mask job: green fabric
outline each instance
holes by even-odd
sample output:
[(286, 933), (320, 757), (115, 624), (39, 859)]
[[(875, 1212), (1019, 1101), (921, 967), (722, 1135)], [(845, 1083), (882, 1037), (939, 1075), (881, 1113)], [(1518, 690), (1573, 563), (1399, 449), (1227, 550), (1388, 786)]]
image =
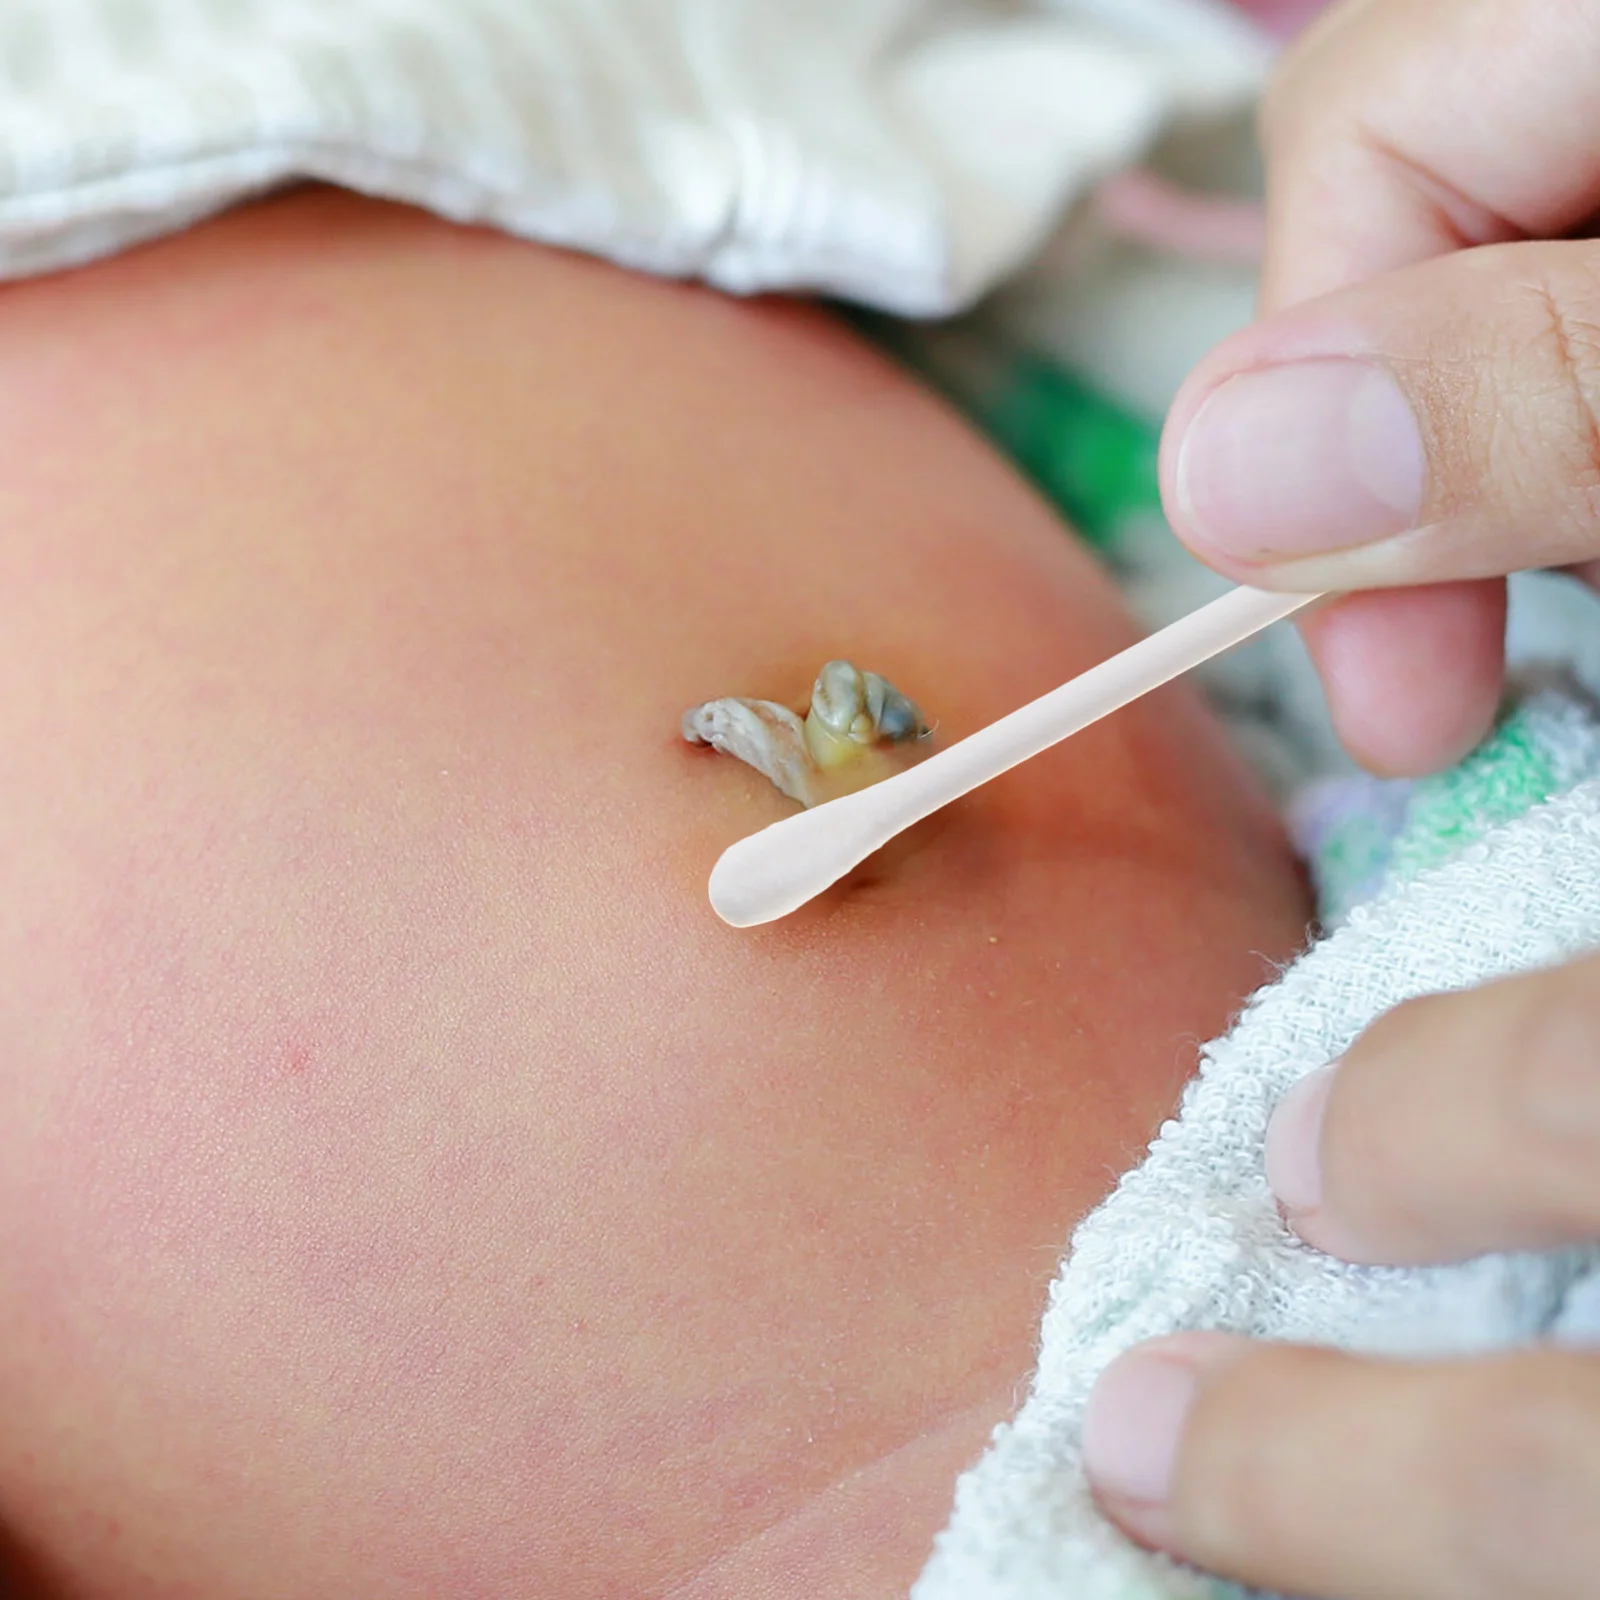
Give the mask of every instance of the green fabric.
[(1404, 830), (1395, 844), (1390, 874), (1403, 879), (1442, 863), (1495, 827), (1520, 815), (1551, 798), (1559, 786), (1555, 754), (1524, 707), (1513, 711), (1487, 740), (1456, 767), (1418, 783), (1413, 791)]
[(1600, 775), (1600, 728), (1591, 702), (1574, 683), (1541, 689), (1510, 705), (1489, 737), (1453, 769), (1413, 782), (1382, 782), (1359, 775), (1319, 785), (1297, 831), (1317, 884), (1320, 915), (1334, 926), (1356, 906), (1384, 890), (1450, 860), (1493, 829), (1560, 795), (1577, 783)]

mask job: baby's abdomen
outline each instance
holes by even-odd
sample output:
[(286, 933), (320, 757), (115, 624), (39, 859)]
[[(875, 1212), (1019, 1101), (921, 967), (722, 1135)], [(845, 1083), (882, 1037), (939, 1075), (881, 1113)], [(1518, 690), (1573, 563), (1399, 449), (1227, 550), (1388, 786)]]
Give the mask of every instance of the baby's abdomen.
[(1129, 634), (1106, 585), (1032, 498), (952, 419), (813, 312), (730, 302), (347, 198), (307, 192), (241, 213), (113, 263), (0, 294), (0, 423), (15, 455), (0, 485), (0, 1513), (45, 1592), (108, 1597), (616, 1597), (901, 1592), (945, 1513), (953, 1474), (1006, 1409), (1029, 1363), (1045, 1286), (1073, 1222), (1157, 1128), (1203, 1037), (1298, 937), (1304, 905), (1281, 840), (1186, 696), (1172, 690), (975, 795), (789, 923), (736, 934), (711, 917), (702, 885), (718, 849), (785, 808), (755, 774), (680, 743), (678, 713), (719, 693), (801, 700), (822, 660), (844, 655), (886, 674), (957, 737), (1122, 644)]

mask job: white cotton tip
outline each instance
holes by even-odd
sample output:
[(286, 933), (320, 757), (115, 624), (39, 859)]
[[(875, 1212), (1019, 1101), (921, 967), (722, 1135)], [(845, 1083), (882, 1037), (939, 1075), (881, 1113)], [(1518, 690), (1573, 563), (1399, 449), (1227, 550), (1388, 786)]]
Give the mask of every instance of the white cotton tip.
[(894, 794), (882, 804), (883, 791), (916, 774), (914, 769), (883, 783), (786, 818), (739, 841), (725, 851), (714, 866), (709, 883), (710, 901), (718, 916), (733, 927), (746, 928), (783, 918), (822, 892), (906, 826)]

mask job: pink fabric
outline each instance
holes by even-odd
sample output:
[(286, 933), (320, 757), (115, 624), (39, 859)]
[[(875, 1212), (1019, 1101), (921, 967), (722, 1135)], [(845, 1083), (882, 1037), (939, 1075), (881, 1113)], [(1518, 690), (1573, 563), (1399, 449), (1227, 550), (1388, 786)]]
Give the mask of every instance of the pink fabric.
[(1235, 0), (1236, 5), (1278, 37), (1287, 38), (1298, 32), (1318, 13), (1326, 7), (1328, 0)]
[[(1264, 216), (1259, 205), (1184, 190), (1143, 169), (1133, 169), (1112, 176), (1097, 189), (1096, 206), (1102, 222), (1114, 233), (1169, 252), (1194, 259), (1246, 265), (1258, 262), (1264, 234)], [(1287, 40), (1300, 31), (1333, 0), (1232, 0), (1236, 7), (1278, 38)]]
[(1118, 174), (1105, 181), (1096, 192), (1096, 208), (1102, 223), (1117, 235), (1192, 259), (1253, 266), (1260, 260), (1265, 228), (1263, 210), (1255, 203), (1183, 189), (1148, 171), (1138, 167)]

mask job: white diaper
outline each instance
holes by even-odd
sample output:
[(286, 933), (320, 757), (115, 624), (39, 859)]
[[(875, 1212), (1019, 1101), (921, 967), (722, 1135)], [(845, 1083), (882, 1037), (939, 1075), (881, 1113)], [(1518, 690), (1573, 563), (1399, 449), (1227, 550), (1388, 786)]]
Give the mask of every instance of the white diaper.
[(16, 276), (77, 263), (175, 229), (245, 196), (297, 178), (320, 178), (665, 274), (701, 277), (730, 290), (810, 288), (920, 315), (962, 306), (1029, 256), (1069, 201), (1100, 175), (1134, 157), (1173, 117), (1211, 114), (1248, 103), (1268, 55), (1263, 42), (1213, 0), (464, 0), (0, 0), (0, 274)]

